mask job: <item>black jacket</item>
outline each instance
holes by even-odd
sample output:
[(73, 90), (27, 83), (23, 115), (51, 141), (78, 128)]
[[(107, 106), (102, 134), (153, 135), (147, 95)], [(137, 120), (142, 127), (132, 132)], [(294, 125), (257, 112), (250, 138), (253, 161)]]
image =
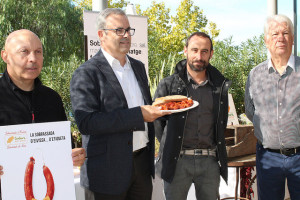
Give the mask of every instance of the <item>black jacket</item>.
[(35, 87), (32, 94), (32, 104), (29, 103), (27, 98), (24, 97), (21, 90), (12, 83), (6, 71), (0, 79), (0, 126), (9, 125), (24, 124), (36, 122), (36, 123), (43, 122), (65, 121), (67, 120), (63, 105), (61, 98), (58, 93), (50, 88), (43, 86), (38, 78), (35, 79)]
[[(173, 179), (177, 162), (182, 146), (185, 123), (188, 112), (175, 113), (165, 118), (161, 118), (155, 121), (155, 132), (156, 136), (160, 142), (160, 146), (159, 155), (156, 167), (158, 175), (167, 182), (171, 182)], [(214, 122), (215, 126), (214, 131), (217, 147), (217, 155), (220, 166), (220, 172), (224, 180), (227, 182), (228, 173), (227, 168), (227, 156), (224, 133), (227, 125), (228, 111), (228, 90), (230, 85), (230, 81), (226, 80), (222, 74), (217, 69), (210, 64), (207, 69), (210, 79), (213, 84), (213, 106)], [(182, 95), (189, 96), (189, 92), (187, 86), (188, 81), (187, 79), (186, 60), (181, 60), (176, 66), (174, 74), (162, 80), (159, 84), (156, 91), (155, 98), (170, 95), (174, 95), (178, 94)]]

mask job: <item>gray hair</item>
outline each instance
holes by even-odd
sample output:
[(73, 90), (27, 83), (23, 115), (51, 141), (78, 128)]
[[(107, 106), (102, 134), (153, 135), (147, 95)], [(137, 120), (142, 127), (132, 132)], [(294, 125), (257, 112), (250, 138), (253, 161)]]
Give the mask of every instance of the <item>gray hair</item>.
[(292, 22), (287, 16), (280, 14), (276, 15), (274, 15), (267, 17), (264, 27), (264, 33), (266, 37), (267, 35), (269, 30), (269, 26), (272, 21), (275, 21), (281, 23), (285, 22), (289, 28), (291, 32), (292, 35), (294, 35), (294, 27)]
[(97, 30), (105, 29), (106, 27), (106, 19), (109, 15), (113, 14), (118, 15), (122, 15), (126, 16), (125, 12), (122, 10), (118, 8), (107, 8), (100, 12), (100, 13), (97, 18)]

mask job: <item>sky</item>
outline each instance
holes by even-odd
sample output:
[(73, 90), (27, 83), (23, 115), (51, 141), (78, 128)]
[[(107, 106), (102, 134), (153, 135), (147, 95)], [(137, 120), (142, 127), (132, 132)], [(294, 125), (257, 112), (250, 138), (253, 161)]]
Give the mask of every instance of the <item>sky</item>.
[[(260, 36), (263, 32), (263, 28), (265, 20), (267, 16), (268, 12), (267, 6), (268, 0), (193, 0), (194, 4), (195, 5), (202, 9), (208, 20), (217, 24), (217, 28), (221, 30), (220, 34), (216, 40), (222, 40), (231, 36), (234, 44), (238, 45), (242, 42), (248, 41), (246, 39), (251, 39), (255, 36)], [(293, 22), (293, 0), (277, 0), (278, 4), (278, 13), (287, 15)], [(166, 7), (171, 9), (171, 15), (174, 15), (176, 13), (176, 9), (179, 7), (181, 0), (156, 0), (156, 2), (165, 2)], [(152, 0), (129, 0), (130, 3), (137, 4), (141, 5), (141, 9), (144, 10), (151, 5)], [(298, 2), (298, 15), (300, 16), (300, 7)], [(300, 21), (300, 17), (298, 16), (298, 25)], [(300, 37), (298, 33), (298, 41), (299, 41)], [(298, 28), (298, 32), (300, 32), (300, 28)], [(300, 43), (298, 42), (298, 46)], [(300, 48), (298, 47), (298, 51)]]

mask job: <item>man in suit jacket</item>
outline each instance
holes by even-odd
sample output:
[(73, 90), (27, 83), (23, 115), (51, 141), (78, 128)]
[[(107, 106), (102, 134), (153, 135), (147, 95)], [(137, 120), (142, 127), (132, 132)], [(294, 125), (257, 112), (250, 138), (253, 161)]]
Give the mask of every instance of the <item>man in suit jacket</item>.
[(154, 173), (154, 131), (153, 124), (148, 122), (153, 122), (156, 118), (166, 115), (159, 108), (148, 105), (152, 103), (147, 77), (144, 66), (141, 62), (132, 58), (127, 55), (131, 45), (131, 37), (134, 33), (136, 29), (131, 28), (127, 17), (123, 11), (119, 9), (108, 8), (101, 12), (98, 17), (98, 34), (101, 44), (101, 49), (95, 56), (86, 62), (75, 71), (70, 85), (71, 99), (76, 121), (79, 129), (82, 135), (82, 142), (87, 154), (87, 159), (81, 169), (81, 185), (93, 192), (96, 200), (117, 199), (123, 199), (150, 200), (152, 192), (152, 182), (151, 177)]

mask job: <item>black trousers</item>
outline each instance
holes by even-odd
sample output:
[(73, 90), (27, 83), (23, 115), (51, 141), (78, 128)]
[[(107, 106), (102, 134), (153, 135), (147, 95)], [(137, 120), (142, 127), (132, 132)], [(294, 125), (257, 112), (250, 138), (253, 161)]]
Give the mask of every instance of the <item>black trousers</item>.
[(119, 195), (115, 195), (105, 194), (94, 192), (94, 194), (95, 200), (151, 200), (152, 194), (152, 180), (150, 170), (149, 152), (146, 147), (139, 152), (138, 153), (134, 153), (133, 158), (133, 166), (132, 175), (129, 187), (125, 192)]

